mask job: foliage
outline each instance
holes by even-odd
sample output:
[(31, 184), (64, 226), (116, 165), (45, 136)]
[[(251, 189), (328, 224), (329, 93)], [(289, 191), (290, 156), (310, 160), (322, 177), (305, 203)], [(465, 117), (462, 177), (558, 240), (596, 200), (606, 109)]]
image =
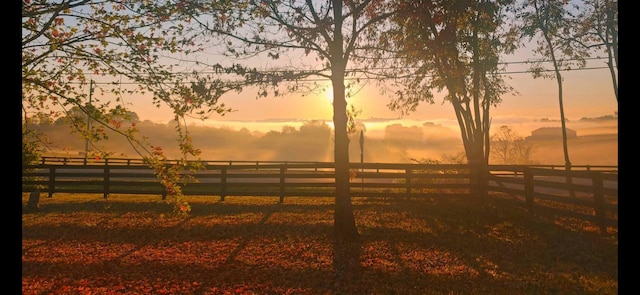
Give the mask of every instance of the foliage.
[(22, 131), (22, 173), (26, 170), (28, 165), (34, 164), (40, 158), (41, 154), (41, 149), (37, 143), (38, 142), (32, 138), (36, 135), (36, 131), (27, 128), (23, 124)]
[(618, 63), (619, 58), (618, 53), (618, 0), (583, 0), (577, 8), (578, 13), (573, 14), (572, 22), (576, 25), (569, 27), (573, 30), (571, 41), (578, 46), (589, 50), (593, 50), (595, 54), (603, 53), (608, 57), (607, 65), (610, 71), (614, 93), (617, 101), (618, 99)]
[(502, 125), (499, 130), (491, 136), (491, 157), (495, 162), (495, 164), (535, 164), (531, 159), (531, 155), (535, 150), (533, 146), (522, 137), (512, 130), (509, 126)]
[[(432, 165), (447, 164), (466, 164), (465, 152), (462, 152), (456, 155), (443, 154), (440, 160), (429, 158), (423, 158), (419, 159), (411, 158), (411, 161), (418, 164), (428, 164)], [(423, 184), (461, 183), (466, 181), (462, 179), (446, 178), (423, 177), (415, 178), (412, 181), (416, 183)], [(418, 171), (418, 173), (427, 174), (455, 174), (464, 173), (466, 169), (422, 169)], [(423, 193), (442, 191), (442, 189), (436, 189), (422, 188)], [(450, 192), (452, 192), (450, 188)]]
[(347, 134), (350, 135), (354, 135), (358, 130), (358, 123), (357, 119), (358, 115), (362, 112), (362, 110), (358, 110), (354, 105), (350, 105), (350, 106), (351, 107), (346, 110), (347, 116)]
[[(217, 198), (193, 197), (187, 199), (192, 206), (191, 218), (185, 219), (165, 215), (166, 209), (157, 196), (113, 196), (106, 201), (99, 195), (57, 195), (53, 198), (42, 198), (40, 212), (30, 212), (22, 214), (21, 294), (317, 294), (619, 294), (618, 227), (609, 227), (606, 236), (600, 236), (594, 223), (563, 213), (566, 209), (531, 213), (525, 210), (511, 197), (498, 195), (488, 198), (481, 207), (475, 199), (457, 198), (418, 199), (354, 198), (354, 209), (361, 234), (359, 241), (346, 245), (336, 243), (331, 237), (333, 198), (289, 198), (281, 205), (276, 198), (238, 197), (219, 202)], [(338, 271), (334, 264), (336, 255), (345, 255), (353, 265)], [(29, 199), (25, 193), (23, 204)]]
[(418, 105), (423, 102), (434, 103), (434, 93), (446, 90), (445, 101), (451, 103), (459, 124), (467, 159), (473, 164), (488, 163), (488, 144), (490, 120), (490, 108), (499, 105), (502, 95), (514, 91), (498, 73), (502, 66), (499, 62), (501, 54), (513, 52), (517, 44), (512, 31), (506, 22), (506, 14), (511, 8), (512, 1), (429, 1), (421, 2), (394, 0), (395, 9), (399, 11), (392, 19), (394, 26), (390, 26), (380, 37), (380, 46), (392, 49), (394, 58), (387, 63), (398, 89), (393, 100), (388, 105), (391, 109), (407, 113), (415, 111)]
[[(95, 157), (108, 157), (112, 153), (100, 149), (93, 143), (106, 138), (108, 129), (126, 138), (139, 155), (152, 158), (156, 156), (154, 149), (136, 134), (136, 122), (127, 117), (131, 114), (123, 96), (152, 94), (153, 103), (157, 106), (165, 104), (172, 108), (176, 114), (176, 120), (197, 109), (199, 114), (206, 112), (222, 114), (229, 110), (222, 104), (218, 104), (218, 98), (196, 83), (191, 82), (192, 74), (177, 71), (174, 64), (167, 62), (167, 57), (189, 54), (200, 50), (189, 30), (189, 18), (180, 13), (180, 8), (171, 1), (151, 1), (145, 0), (123, 1), (115, 0), (99, 1), (77, 0), (52, 1), (42, 0), (22, 0), (22, 93), (23, 123), (34, 117), (45, 118), (50, 122), (63, 115), (73, 129), (86, 139)], [(187, 131), (178, 139), (181, 145), (189, 141)], [(29, 150), (24, 150), (22, 155), (29, 155)], [(30, 145), (23, 144), (23, 148), (29, 149)], [(122, 124), (126, 121), (134, 121), (130, 124)], [(149, 163), (158, 163), (158, 158)]]
[[(122, 96), (129, 94), (144, 94), (150, 92), (156, 105), (165, 102), (178, 109), (177, 100), (172, 98), (174, 86), (184, 81), (188, 77), (175, 72), (174, 67), (162, 60), (163, 55), (198, 49), (189, 37), (188, 30), (180, 23), (187, 20), (174, 17), (175, 7), (169, 2), (135, 1), (106, 1), (66, 0), (59, 3), (41, 0), (37, 1), (24, 1), (22, 9), (22, 67), (23, 107), (30, 116), (44, 114), (55, 118), (60, 115), (76, 116), (83, 113), (105, 128), (117, 128), (117, 123), (111, 120), (128, 111)], [(89, 135), (98, 132), (79, 125), (77, 129)]]
[(38, 133), (34, 130), (27, 128), (27, 124), (23, 124), (22, 129), (22, 156), (21, 169), (23, 177), (23, 181), (26, 180), (30, 180), (24, 176), (26, 172), (30, 172), (31, 170), (28, 166), (35, 164), (40, 158), (42, 151), (38, 143)]
[[(523, 0), (518, 8), (517, 13), (522, 38), (528, 42), (535, 42), (532, 51), (539, 58), (532, 64), (531, 69), (534, 78), (549, 78), (561, 81), (559, 70), (567, 70), (584, 68), (586, 64), (585, 58), (589, 56), (589, 52), (584, 48), (576, 46), (572, 41), (577, 34), (575, 25), (572, 21), (572, 16), (577, 8), (565, 1), (553, 1)], [(550, 70), (544, 66), (551, 62), (554, 69)]]

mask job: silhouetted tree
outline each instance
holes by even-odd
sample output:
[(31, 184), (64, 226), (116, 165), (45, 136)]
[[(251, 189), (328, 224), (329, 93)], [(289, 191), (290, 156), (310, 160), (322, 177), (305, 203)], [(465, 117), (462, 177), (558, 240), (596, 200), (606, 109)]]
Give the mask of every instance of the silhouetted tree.
[[(589, 55), (585, 49), (573, 46), (570, 40), (574, 37), (570, 17), (570, 7), (567, 1), (547, 0), (523, 0), (518, 12), (519, 18), (522, 22), (522, 35), (530, 40), (536, 39), (536, 46), (533, 50), (540, 58), (532, 67), (534, 78), (541, 77), (555, 79), (558, 87), (558, 97), (562, 135), (563, 150), (566, 170), (571, 170), (571, 162), (569, 156), (563, 93), (563, 79), (561, 70), (586, 67), (585, 57)], [(548, 74), (542, 63), (551, 61), (553, 67), (552, 74)], [(571, 184), (571, 177), (567, 176), (567, 182)]]
[(393, 110), (400, 110), (404, 113), (413, 112), (421, 102), (434, 103), (433, 92), (446, 90), (445, 101), (451, 103), (458, 122), (468, 163), (479, 168), (476, 179), (484, 184), (484, 167), (488, 163), (490, 139), (489, 133), (491, 120), (490, 108), (498, 105), (501, 101), (501, 95), (514, 91), (504, 81), (500, 73), (501, 67), (499, 62), (502, 53), (512, 53), (517, 44), (514, 33), (507, 25), (507, 12), (512, 8), (510, 0), (498, 1), (477, 0), (473, 1), (412, 1), (396, 0), (393, 5), (402, 13), (396, 14), (393, 19), (395, 26), (390, 27), (381, 35), (380, 46), (395, 49), (392, 61), (399, 63), (390, 65), (399, 89), (395, 93), (395, 97), (388, 106)]
[(572, 41), (579, 46), (589, 49), (596, 49), (595, 54), (604, 52), (607, 58), (607, 65), (609, 69), (615, 96), (618, 101), (618, 0), (583, 0), (577, 8), (579, 12), (573, 16), (573, 36)]
[[(347, 1), (337, 0), (315, 1), (264, 1), (246, 0), (224, 2), (223, 6), (215, 2), (192, 3), (186, 12), (192, 15), (206, 33), (229, 56), (233, 58), (233, 64), (219, 64), (211, 65), (217, 75), (224, 74), (240, 75), (242, 83), (259, 85), (258, 96), (279, 95), (288, 92), (302, 92), (310, 90), (308, 84), (303, 83), (308, 77), (317, 76), (330, 80), (333, 92), (334, 154), (335, 167), (336, 201), (334, 224), (336, 234), (340, 239), (349, 240), (358, 236), (350, 198), (348, 118), (346, 98), (350, 85), (345, 85), (345, 77), (364, 71), (348, 69), (348, 63), (367, 56), (373, 40), (365, 38), (364, 31), (380, 24), (394, 12), (385, 12), (386, 7), (382, 1)], [(301, 57), (295, 57), (298, 63), (314, 56), (312, 68), (298, 69), (293, 65), (283, 65), (281, 59), (285, 52), (292, 54), (299, 52)], [(242, 61), (253, 56), (261, 56), (274, 61), (261, 70), (249, 61)]]
[(533, 164), (530, 158), (534, 150), (533, 146), (511, 129), (509, 126), (504, 125), (499, 128), (499, 130), (491, 136), (491, 150), (490, 157), (495, 159), (498, 164)]

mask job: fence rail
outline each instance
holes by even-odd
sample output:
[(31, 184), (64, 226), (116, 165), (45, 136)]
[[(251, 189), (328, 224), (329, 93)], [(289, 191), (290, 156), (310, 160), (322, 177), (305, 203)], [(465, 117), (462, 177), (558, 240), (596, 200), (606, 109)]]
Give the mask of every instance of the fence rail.
[[(563, 165), (489, 165), (486, 172), (488, 176), (485, 191), (504, 193), (524, 202), (529, 210), (543, 207), (550, 208), (556, 203), (583, 206), (582, 215), (595, 220), (602, 229), (609, 224), (617, 224), (618, 196), (618, 175), (617, 166), (573, 166), (567, 171)], [(281, 202), (288, 196), (333, 196), (335, 192), (335, 167), (333, 162), (221, 161), (202, 161), (204, 168), (193, 173), (195, 181), (183, 183), (183, 194), (188, 195), (219, 196), (221, 200), (228, 196), (278, 196)], [(23, 191), (28, 191), (33, 187), (39, 187), (51, 197), (56, 193), (102, 193), (106, 199), (109, 194), (156, 194), (166, 197), (166, 193), (152, 169), (141, 159), (114, 158), (101, 160), (80, 158), (57, 158), (45, 157), (40, 164), (30, 166), (23, 176)], [(464, 164), (368, 163), (350, 163), (351, 195), (357, 197), (423, 197), (468, 196), (478, 193), (483, 188), (474, 182), (477, 169)]]

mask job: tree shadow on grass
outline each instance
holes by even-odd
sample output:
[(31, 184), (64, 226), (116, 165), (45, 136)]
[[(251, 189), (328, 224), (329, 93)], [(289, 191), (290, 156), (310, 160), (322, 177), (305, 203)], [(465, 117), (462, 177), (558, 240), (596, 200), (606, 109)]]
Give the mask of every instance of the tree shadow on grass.
[(335, 294), (352, 294), (354, 282), (360, 281), (363, 273), (363, 269), (360, 262), (362, 251), (362, 244), (360, 236), (350, 241), (344, 241), (335, 237), (333, 239), (333, 267), (334, 273), (333, 282), (331, 288)]
[[(503, 200), (492, 200), (480, 208), (475, 201), (442, 199), (433, 201), (417, 200), (354, 203), (361, 236), (355, 242), (344, 243), (332, 239), (331, 210), (327, 205), (272, 204), (250, 205), (211, 203), (194, 210), (193, 218), (159, 226), (156, 222), (168, 222), (151, 218), (146, 214), (130, 214), (108, 221), (113, 215), (103, 215), (104, 223), (86, 225), (84, 219), (71, 214), (72, 220), (60, 225), (46, 223), (50, 217), (30, 214), (22, 236), (28, 240), (23, 252), (23, 284), (47, 282), (59, 286), (39, 291), (58, 291), (64, 286), (81, 286), (87, 282), (110, 289), (125, 286), (131, 291), (146, 293), (142, 287), (184, 287), (188, 294), (220, 294), (224, 292), (242, 294), (423, 294), (611, 294), (617, 290), (617, 244), (596, 234), (565, 227), (558, 219), (566, 217), (527, 214), (523, 208)], [(320, 221), (309, 219), (314, 210), (328, 211), (317, 215)], [(81, 216), (90, 219), (102, 211), (97, 210)], [(43, 259), (35, 258), (32, 253), (42, 253)]]

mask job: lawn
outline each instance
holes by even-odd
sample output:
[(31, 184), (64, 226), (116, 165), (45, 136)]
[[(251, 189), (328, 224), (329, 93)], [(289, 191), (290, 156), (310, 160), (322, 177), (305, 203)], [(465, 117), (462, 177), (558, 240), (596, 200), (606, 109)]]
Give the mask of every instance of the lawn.
[[(507, 196), (493, 196), (481, 202), (477, 198), (397, 199), (353, 198), (354, 210), (360, 238), (351, 244), (336, 244), (332, 238), (333, 198), (288, 198), (280, 205), (277, 197), (228, 197), (222, 202), (213, 197), (187, 197), (192, 207), (192, 215), (187, 219), (171, 216), (171, 208), (157, 196), (112, 195), (107, 201), (100, 195), (57, 194), (50, 198), (43, 194), (38, 212), (22, 212), (22, 294), (618, 294), (618, 227), (612, 228), (602, 237), (594, 224), (564, 216), (548, 216), (530, 213)], [(25, 193), (23, 204), (29, 199)]]

